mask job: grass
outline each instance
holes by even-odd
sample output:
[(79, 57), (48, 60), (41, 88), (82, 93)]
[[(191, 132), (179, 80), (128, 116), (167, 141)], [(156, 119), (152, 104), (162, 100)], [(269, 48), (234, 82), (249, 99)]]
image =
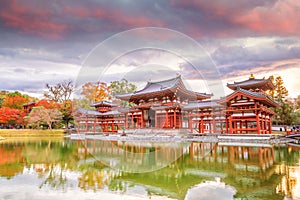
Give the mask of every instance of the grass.
[(60, 129), (50, 130), (42, 130), (24, 129), (0, 129), (0, 136), (1, 136), (5, 138), (11, 137), (9, 138), (16, 137), (63, 137), (64, 135), (64, 130)]

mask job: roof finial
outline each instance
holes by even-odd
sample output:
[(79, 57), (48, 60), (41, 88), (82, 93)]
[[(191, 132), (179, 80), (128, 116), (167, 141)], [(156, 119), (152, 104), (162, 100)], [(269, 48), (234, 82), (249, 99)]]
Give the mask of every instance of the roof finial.
[(180, 75), (180, 73), (178, 71), (176, 74), (176, 77), (179, 77)]
[(255, 78), (252, 72), (249, 78), (250, 79), (254, 79)]

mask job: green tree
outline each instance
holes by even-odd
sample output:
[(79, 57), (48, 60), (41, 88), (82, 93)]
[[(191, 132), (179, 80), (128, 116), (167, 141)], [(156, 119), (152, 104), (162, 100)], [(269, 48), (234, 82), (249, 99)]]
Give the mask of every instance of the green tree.
[(295, 100), (295, 110), (300, 110), (300, 95), (298, 95), (298, 96)]
[(292, 124), (294, 120), (293, 111), (293, 107), (291, 102), (287, 100), (288, 95), (288, 91), (284, 85), (284, 82), (280, 75), (274, 79), (276, 80), (273, 79), (276, 87), (274, 91), (270, 91), (269, 94), (272, 98), (280, 104), (280, 106), (274, 109), (276, 114), (275, 119), (275, 121), (277, 124), (288, 125)]
[(0, 97), (0, 108), (1, 108), (4, 101), (5, 101), (5, 97), (1, 96)]
[(73, 103), (74, 109), (75, 110), (79, 108), (83, 108), (88, 110), (92, 110), (94, 108), (90, 106), (91, 104), (90, 100), (89, 100), (85, 98), (81, 98), (79, 99), (74, 99)]
[[(114, 98), (114, 95), (119, 94), (135, 92), (137, 88), (137, 86), (133, 84), (128, 82), (128, 80), (124, 79), (120, 80), (122, 81), (114, 81), (110, 83), (109, 88), (111, 90), (112, 98)], [(127, 107), (131, 107), (132, 105), (133, 104), (126, 101), (120, 100), (118, 100), (123, 106)]]

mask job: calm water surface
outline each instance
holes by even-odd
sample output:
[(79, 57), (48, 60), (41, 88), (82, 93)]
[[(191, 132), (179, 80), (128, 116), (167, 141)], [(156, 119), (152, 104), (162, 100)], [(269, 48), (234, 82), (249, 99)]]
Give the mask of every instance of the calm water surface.
[(63, 140), (16, 140), (12, 141), (6, 140), (0, 142), (0, 199), (26, 200), (75, 199), (85, 200), (100, 199), (300, 199), (300, 150), (287, 146), (250, 145), (238, 146), (229, 146), (225, 144), (197, 143), (162, 142), (147, 142), (137, 141), (133, 142), (101, 141), (88, 140), (84, 141), (74, 141), (67, 139)]

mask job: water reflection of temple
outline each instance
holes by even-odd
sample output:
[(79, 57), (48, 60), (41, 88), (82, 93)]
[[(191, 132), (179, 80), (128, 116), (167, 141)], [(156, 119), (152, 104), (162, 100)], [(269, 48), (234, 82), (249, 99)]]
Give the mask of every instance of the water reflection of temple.
[(128, 142), (116, 141), (92, 140), (85, 140), (83, 144), (81, 141), (77, 141), (78, 147), (78, 153), (86, 158), (92, 155), (92, 159), (91, 162), (96, 161), (101, 161), (107, 165), (111, 167), (120, 169), (124, 171), (135, 172), (146, 172), (156, 170), (165, 167), (179, 158), (188, 150), (189, 143), (170, 143), (164, 142), (160, 143), (154, 142), (134, 142), (126, 141)]
[[(281, 194), (277, 194), (275, 189), (283, 174), (276, 172), (275, 152), (273, 147), (221, 146), (210, 143), (193, 143), (184, 146), (176, 145), (170, 146), (156, 145), (149, 143), (122, 143), (115, 141), (86, 141), (86, 144), (82, 145), (77, 151), (86, 157), (88, 161), (88, 153), (90, 153), (99, 160), (117, 169), (134, 172), (138, 172), (160, 169), (151, 173), (137, 174), (127, 173), (125, 172), (117, 178), (124, 181), (133, 181), (137, 183), (150, 185), (157, 187), (163, 187), (166, 192), (164, 195), (168, 195), (176, 193), (182, 198), (189, 188), (204, 180), (214, 179), (216, 177), (222, 178), (222, 181), (236, 188), (238, 197), (255, 195), (260, 196), (270, 194), (281, 196)], [(175, 187), (171, 182), (181, 182)], [(155, 181), (159, 179), (159, 183)], [(174, 158), (177, 156), (178, 160)]]
[[(26, 170), (33, 171), (37, 174), (48, 175), (43, 183), (50, 184), (73, 184), (68, 175), (71, 171), (76, 173), (75, 181), (79, 184), (75, 186), (85, 190), (101, 190), (107, 187), (111, 190), (124, 192), (134, 185), (145, 188), (150, 196), (155, 195), (167, 196), (176, 199), (184, 199), (188, 190), (192, 187), (207, 181), (211, 181), (218, 177), (222, 183), (233, 187), (237, 190), (236, 198), (260, 199), (282, 199), (286, 197), (299, 198), (300, 176), (299, 158), (300, 152), (282, 147), (264, 146), (266, 147), (234, 146), (219, 145), (211, 143), (201, 143), (197, 142), (184, 144), (179, 143), (135, 142), (100, 141), (86, 140), (87, 141), (55, 142), (17, 143), (0, 143), (0, 177), (11, 177), (18, 173), (26, 173)], [(151, 171), (147, 173), (127, 173), (138, 170)], [(12, 172), (11, 176), (7, 175)]]

